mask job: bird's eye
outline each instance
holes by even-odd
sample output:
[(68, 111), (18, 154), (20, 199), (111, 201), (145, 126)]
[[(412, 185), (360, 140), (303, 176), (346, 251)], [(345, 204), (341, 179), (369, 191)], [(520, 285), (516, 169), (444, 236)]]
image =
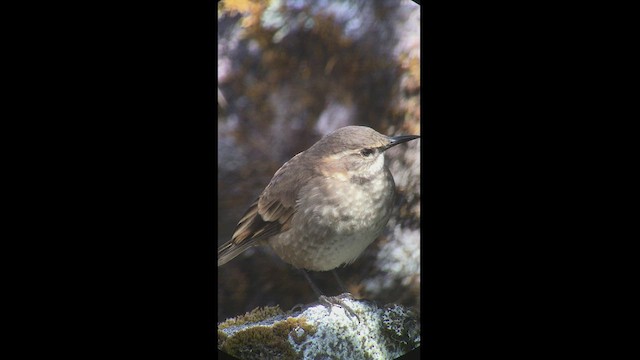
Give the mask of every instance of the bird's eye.
[(365, 157), (368, 157), (374, 154), (375, 150), (373, 149), (368, 148), (360, 151), (360, 154)]

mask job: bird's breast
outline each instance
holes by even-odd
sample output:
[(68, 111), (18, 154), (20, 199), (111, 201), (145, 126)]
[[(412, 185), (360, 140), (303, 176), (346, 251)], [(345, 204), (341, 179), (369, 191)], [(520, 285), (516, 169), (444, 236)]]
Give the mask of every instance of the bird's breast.
[(380, 235), (391, 214), (395, 185), (389, 172), (386, 168), (377, 175), (363, 180), (327, 178), (315, 178), (301, 189), (292, 221), (292, 229), (269, 240), (270, 245), (281, 258), (295, 266), (311, 270), (324, 271), (333, 269), (343, 264), (352, 262)]

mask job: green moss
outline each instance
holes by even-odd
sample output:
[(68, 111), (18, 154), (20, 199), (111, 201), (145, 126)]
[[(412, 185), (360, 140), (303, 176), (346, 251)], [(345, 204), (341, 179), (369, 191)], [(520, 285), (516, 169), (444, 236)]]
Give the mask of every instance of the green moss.
[(219, 330), (217, 331), (218, 343), (218, 348), (221, 348), (224, 343), (228, 337), (223, 331)]
[(295, 359), (295, 353), (286, 339), (279, 338), (272, 329), (262, 326), (258, 326), (238, 333), (222, 344), (221, 350), (229, 354), (243, 359), (252, 358), (272, 358)]
[(299, 355), (293, 350), (288, 340), (289, 333), (297, 343), (301, 342), (306, 338), (307, 334), (313, 334), (317, 331), (314, 326), (307, 323), (304, 319), (294, 318), (289, 318), (276, 323), (272, 326), (255, 326), (239, 332), (232, 336), (222, 338), (219, 333), (218, 340), (219, 348), (226, 353), (244, 359), (260, 359), (267, 358), (290, 359), (298, 359)]
[[(288, 319), (275, 325), (274, 327), (274, 331), (282, 335), (287, 336), (291, 333), (293, 339), (298, 345), (306, 339), (307, 335), (313, 335), (317, 331), (316, 327), (306, 322), (305, 319), (297, 318), (288, 318)], [(291, 332), (299, 328), (303, 330), (300, 334), (295, 331), (292, 334)]]
[(222, 323), (218, 324), (218, 329), (221, 330), (233, 326), (241, 325), (247, 323), (252, 323), (260, 321), (277, 315), (284, 314), (284, 312), (277, 305), (272, 307), (265, 307), (261, 308), (259, 307), (243, 315), (228, 319)]

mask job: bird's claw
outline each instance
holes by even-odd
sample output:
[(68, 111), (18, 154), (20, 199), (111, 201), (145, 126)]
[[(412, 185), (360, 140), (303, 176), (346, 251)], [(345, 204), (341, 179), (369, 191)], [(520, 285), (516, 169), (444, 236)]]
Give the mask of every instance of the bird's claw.
[(360, 323), (360, 320), (358, 316), (352, 308), (346, 304), (343, 300), (344, 298), (353, 299), (351, 294), (347, 293), (344, 293), (337, 296), (328, 297), (323, 295), (319, 296), (319, 302), (328, 308), (329, 314), (331, 314), (333, 305), (337, 305), (341, 307), (345, 310), (345, 314), (349, 317), (355, 317)]

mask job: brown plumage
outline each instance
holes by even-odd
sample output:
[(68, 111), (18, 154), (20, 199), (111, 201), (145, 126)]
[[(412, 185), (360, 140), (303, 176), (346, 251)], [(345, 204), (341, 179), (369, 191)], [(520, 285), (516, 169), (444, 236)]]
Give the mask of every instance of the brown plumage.
[(393, 146), (420, 137), (416, 136), (387, 137), (367, 127), (349, 126), (337, 130), (324, 137), (307, 150), (293, 157), (278, 170), (262, 193), (241, 218), (230, 240), (218, 249), (218, 266), (223, 265), (251, 247), (259, 245), (270, 245), (283, 260), (297, 267), (317, 271), (325, 271), (351, 262), (379, 235), (389, 218), (395, 190), (393, 179), (388, 169), (384, 164), (384, 151)]
[(275, 174), (269, 184), (258, 198), (245, 213), (237, 225), (230, 241), (221, 246), (218, 250), (218, 266), (225, 264), (250, 247), (261, 245), (268, 238), (288, 230), (291, 225), (291, 219), (295, 211), (296, 198), (301, 184), (297, 180), (298, 176), (290, 177), (282, 176), (290, 166), (297, 166), (301, 171), (300, 175), (311, 173), (312, 169), (300, 163), (300, 153), (283, 165)]

